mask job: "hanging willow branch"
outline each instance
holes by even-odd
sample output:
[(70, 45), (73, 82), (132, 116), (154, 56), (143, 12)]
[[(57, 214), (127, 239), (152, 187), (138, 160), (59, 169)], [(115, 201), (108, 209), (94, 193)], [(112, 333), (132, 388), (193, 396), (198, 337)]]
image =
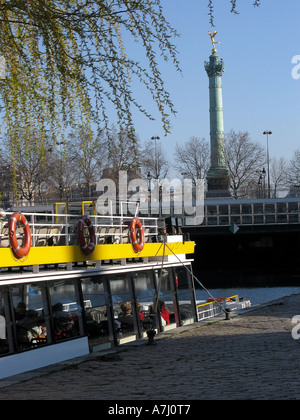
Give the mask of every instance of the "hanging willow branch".
[[(166, 134), (170, 129), (170, 117), (175, 111), (160, 70), (161, 59), (172, 61), (176, 70), (180, 71), (176, 48), (173, 41), (178, 35), (164, 16), (160, 0), (0, 0), (0, 55), (5, 58), (7, 65), (7, 76), (5, 80), (0, 80), (0, 104), (1, 128), (6, 131), (11, 141), (11, 148), (21, 147), (18, 133), (22, 132), (22, 147), (42, 147), (51, 134), (54, 143), (60, 135), (60, 142), (66, 126), (89, 126), (92, 121), (97, 123), (100, 128), (108, 127), (112, 104), (116, 112), (121, 133), (126, 132), (136, 149), (133, 119), (133, 110), (138, 109), (151, 119), (150, 113), (137, 99), (132, 90), (132, 84), (137, 81), (150, 93), (161, 115), (162, 126)], [(127, 44), (133, 40), (140, 43), (146, 59), (143, 66), (133, 57), (128, 57)], [(32, 127), (39, 132), (39, 144), (31, 140)], [(209, 15), (213, 25), (213, 8), (214, 0), (209, 0)], [(230, 0), (232, 12), (237, 12), (237, 0)], [(258, 6), (261, 0), (255, 0), (253, 5)]]
[[(138, 102), (131, 89), (132, 81), (138, 80), (150, 93), (160, 112), (163, 129), (167, 133), (170, 129), (169, 117), (175, 110), (158, 67), (161, 58), (172, 61), (176, 69), (180, 71), (176, 49), (172, 42), (177, 33), (164, 17), (160, 0), (10, 0), (6, 2), (2, 0), (0, 7), (0, 55), (6, 59), (7, 67), (7, 78), (0, 82), (0, 108), (7, 132), (13, 147), (21, 147), (17, 134), (21, 131), (24, 140), (24, 129), (28, 134), (27, 139), (22, 147), (32, 147), (30, 132), (33, 126), (40, 132), (40, 147), (43, 147), (44, 140), (50, 133), (54, 141), (62, 135), (66, 126), (79, 124), (87, 126), (93, 121), (103, 128), (109, 125), (109, 104), (113, 104), (117, 114), (120, 131), (125, 131), (134, 137), (133, 110), (137, 108), (151, 119), (149, 112)], [(147, 63), (144, 67), (136, 60), (127, 56), (125, 39), (139, 41), (143, 49)]]
[[(208, 0), (208, 7), (209, 11), (208, 13), (211, 26), (214, 27), (214, 0)], [(239, 0), (229, 0), (231, 5), (231, 9), (230, 12), (235, 14), (239, 14), (237, 7), (238, 1)], [(261, 0), (253, 0), (253, 6), (257, 7), (260, 6), (261, 2)]]

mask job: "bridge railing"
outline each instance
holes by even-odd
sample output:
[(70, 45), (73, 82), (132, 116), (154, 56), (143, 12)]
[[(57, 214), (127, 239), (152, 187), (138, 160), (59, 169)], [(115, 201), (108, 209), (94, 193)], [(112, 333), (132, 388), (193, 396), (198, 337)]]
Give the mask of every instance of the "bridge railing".
[(216, 199), (207, 201), (204, 206), (204, 218), (202, 226), (230, 226), (234, 224), (239, 225), (269, 225), (274, 224), (278, 225), (289, 224), (300, 224), (300, 199), (289, 199), (249, 200), (234, 200)]

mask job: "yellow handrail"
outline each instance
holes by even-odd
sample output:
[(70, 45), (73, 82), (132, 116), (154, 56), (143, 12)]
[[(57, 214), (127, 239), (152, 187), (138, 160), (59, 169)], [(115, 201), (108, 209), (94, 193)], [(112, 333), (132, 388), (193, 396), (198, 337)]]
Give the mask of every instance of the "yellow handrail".
[[(197, 308), (201, 307), (215, 303), (215, 301), (210, 301), (212, 302), (208, 302), (198, 305), (197, 304)], [(224, 300), (229, 299), (231, 300), (237, 298), (239, 298), (238, 295), (235, 295), (230, 297), (224, 298), (222, 299), (226, 299)]]

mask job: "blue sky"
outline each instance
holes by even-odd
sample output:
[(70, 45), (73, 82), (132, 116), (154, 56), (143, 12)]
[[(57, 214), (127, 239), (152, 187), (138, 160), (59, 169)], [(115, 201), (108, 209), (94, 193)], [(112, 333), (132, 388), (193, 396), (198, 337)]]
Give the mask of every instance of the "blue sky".
[[(297, 81), (292, 77), (293, 57), (300, 54), (300, 0), (262, 0), (259, 8), (253, 7), (253, 0), (238, 0), (239, 15), (230, 14), (231, 6), (229, 0), (215, 0), (215, 28), (210, 27), (207, 4), (208, 0), (162, 0), (165, 16), (182, 36), (176, 40), (182, 72), (182, 76), (174, 70), (171, 63), (163, 67), (167, 89), (170, 93), (178, 113), (176, 117), (171, 117), (172, 133), (165, 137), (158, 117), (156, 121), (148, 121), (144, 116), (137, 116), (135, 120), (137, 132), (142, 143), (155, 135), (160, 136), (162, 145), (171, 160), (176, 143), (181, 144), (193, 136), (209, 139), (209, 117), (208, 78), (204, 69), (204, 61), (208, 60), (211, 53), (211, 43), (207, 31), (218, 30), (216, 40), (222, 43), (217, 47), (218, 53), (225, 63), (225, 71), (222, 78), (223, 88), (224, 126), (226, 133), (232, 129), (239, 131), (248, 131), (252, 140), (266, 147), (266, 137), (262, 134), (265, 129), (273, 132), (269, 139), (270, 157), (283, 157), (290, 159), (296, 149), (300, 147), (300, 120), (299, 116), (300, 94), (300, 77)], [(149, 99), (148, 108), (155, 116), (159, 116)]]

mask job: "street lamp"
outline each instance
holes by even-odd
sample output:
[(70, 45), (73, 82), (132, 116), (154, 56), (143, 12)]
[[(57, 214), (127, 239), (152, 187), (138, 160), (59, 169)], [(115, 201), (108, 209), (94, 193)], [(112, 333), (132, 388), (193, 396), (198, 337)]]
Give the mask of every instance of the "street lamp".
[(150, 208), (151, 204), (151, 184), (152, 176), (150, 172), (149, 171), (147, 175), (148, 185), (148, 214), (149, 218), (151, 214)]
[[(263, 191), (263, 196), (261, 197), (265, 198), (265, 182), (266, 172), (264, 167), (262, 171), (256, 171), (259, 175), (258, 185), (259, 189), (259, 192)], [(260, 194), (259, 194), (260, 196), (262, 195)]]
[(270, 174), (269, 157), (269, 147), (268, 136), (272, 134), (272, 132), (270, 131), (264, 131), (262, 134), (267, 136), (267, 159), (268, 175), (268, 198), (270, 198)]
[(147, 175), (148, 185), (148, 191), (151, 191), (151, 182), (152, 176), (149, 171)]
[(156, 141), (161, 139), (160, 138), (159, 136), (152, 136), (151, 139), (155, 141), (155, 178), (158, 179), (158, 159), (157, 152)]

